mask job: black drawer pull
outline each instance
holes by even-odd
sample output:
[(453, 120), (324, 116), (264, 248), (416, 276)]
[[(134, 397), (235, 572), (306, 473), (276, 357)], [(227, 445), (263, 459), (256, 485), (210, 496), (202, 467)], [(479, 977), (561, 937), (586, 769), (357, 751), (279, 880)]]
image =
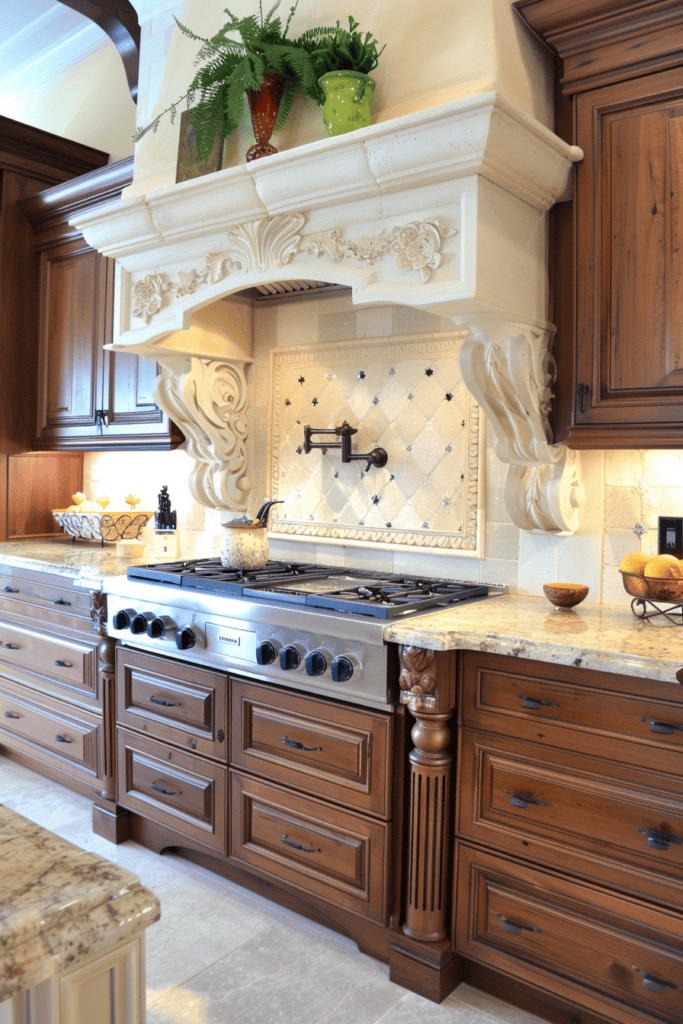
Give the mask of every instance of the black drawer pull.
[(6, 711), (5, 713), (5, 717), (12, 719), (18, 719), (21, 717), (20, 714), (18, 714), (12, 711)]
[(285, 844), (297, 850), (302, 852), (309, 853), (321, 852), (321, 848), (314, 848), (308, 849), (304, 847), (300, 844), (289, 840), (287, 835), (283, 835), (285, 836), (281, 836), (281, 841)]
[(664, 993), (667, 987), (679, 990), (680, 986), (670, 981), (660, 979), (636, 967), (631, 968), (642, 975), (643, 986), (650, 991), (659, 994)]
[(516, 695), (522, 702), (522, 706), (529, 709), (538, 709), (542, 707), (551, 707), (558, 708), (562, 706), (554, 702), (531, 697), (521, 694)]
[(306, 747), (305, 745), (298, 741), (291, 740), (286, 737), (282, 737), (282, 743), (288, 746), (304, 751), (308, 752), (313, 751), (322, 751), (323, 748), (321, 746), (313, 747)]
[(679, 845), (683, 843), (683, 839), (673, 836), (656, 829), (649, 828), (647, 829), (638, 829), (638, 833), (646, 836), (648, 845), (654, 849), (663, 850), (668, 850), (670, 842)]
[(12, 642), (3, 642), (2, 641), (1, 646), (7, 649), (19, 649), (21, 645), (10, 643)]
[(56, 605), (61, 605), (70, 606), (71, 602), (66, 600), (62, 598), (58, 598), (60, 599), (55, 599), (53, 603)]
[(505, 917), (499, 914), (499, 917), (506, 932), (512, 935), (520, 935), (523, 930), (528, 930), (532, 932), (541, 933), (541, 929), (528, 925), (520, 924)]
[(9, 586), (5, 586), (3, 590), (7, 593), (17, 593), (19, 592), (17, 588), (14, 588)]
[(73, 667), (73, 663), (63, 660), (57, 660), (53, 663), (57, 666), (62, 667)]
[(650, 719), (646, 717), (642, 717), (639, 721), (646, 723), (650, 726), (650, 731), (657, 734), (670, 735), (676, 730), (683, 731), (683, 726), (679, 725), (674, 725)]
[(149, 786), (155, 791), (164, 795), (181, 795), (181, 791), (169, 791), (160, 786), (157, 783), (153, 782)]
[(530, 797), (524, 797), (510, 791), (505, 790), (505, 793), (510, 796), (509, 804), (512, 806), (524, 809), (533, 804), (540, 806), (549, 806), (549, 803), (541, 800)]
[(176, 703), (167, 701), (163, 699), (157, 698), (153, 696), (149, 696), (149, 701), (162, 706), (167, 707), (175, 707), (180, 706), (179, 702)]
[(56, 734), (55, 738), (58, 742), (70, 744), (74, 742), (73, 739), (70, 739), (60, 734)]

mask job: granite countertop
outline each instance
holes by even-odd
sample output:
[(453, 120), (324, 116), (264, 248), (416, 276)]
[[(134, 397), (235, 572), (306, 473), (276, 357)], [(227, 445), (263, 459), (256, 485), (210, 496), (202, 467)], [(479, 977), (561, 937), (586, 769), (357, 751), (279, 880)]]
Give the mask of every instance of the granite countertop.
[(159, 902), (152, 892), (143, 887), (135, 875), (96, 855), (82, 850), (0, 804), (0, 1002), (56, 975), (86, 959), (136, 935), (160, 918)]
[[(628, 605), (612, 606), (583, 603), (571, 610), (556, 609), (543, 598), (504, 595), (457, 606), (442, 611), (387, 624), (384, 633), (384, 640), (438, 650), (465, 649), (505, 654), (536, 660), (650, 678), (677, 683), (676, 673), (683, 665), (683, 628), (662, 618), (648, 622), (636, 618)], [(149, 561), (149, 557), (140, 559), (116, 558), (116, 546), (58, 538), (54, 540), (0, 543), (0, 563), (58, 573), (63, 577), (73, 577), (75, 585), (107, 590), (107, 579), (125, 575), (128, 565)]]
[(438, 650), (464, 649), (509, 655), (557, 664), (574, 666), (677, 683), (676, 672), (683, 667), (683, 625), (669, 622), (662, 617), (648, 622), (635, 617), (629, 605), (617, 606), (582, 604), (572, 609), (556, 609), (544, 598), (504, 595), (461, 605), (443, 611), (390, 624), (384, 629), (384, 640)]
[(74, 541), (70, 538), (57, 538), (53, 540), (33, 540), (9, 542), (0, 542), (0, 564), (56, 573), (63, 577), (72, 577), (76, 583), (81, 579), (87, 580), (91, 585), (93, 581), (102, 581), (108, 577), (125, 575), (128, 566), (149, 561), (149, 557), (133, 559), (118, 558), (116, 545), (103, 545), (95, 541)]

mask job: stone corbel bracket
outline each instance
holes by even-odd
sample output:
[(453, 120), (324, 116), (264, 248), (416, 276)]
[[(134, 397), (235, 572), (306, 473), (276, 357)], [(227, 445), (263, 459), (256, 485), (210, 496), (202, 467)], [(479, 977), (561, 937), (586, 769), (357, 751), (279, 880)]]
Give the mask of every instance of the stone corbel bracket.
[(505, 490), (505, 504), (512, 521), (523, 530), (556, 534), (572, 533), (578, 528), (580, 510), (585, 498), (581, 477), (579, 456), (562, 445), (552, 443), (552, 433), (548, 419), (556, 370), (550, 347), (555, 328), (484, 318), (476, 320), (454, 317), (455, 322), (469, 329), (460, 351), (460, 367), (466, 385), (486, 413), (496, 441), (495, 448), (497, 457), (508, 466)]
[(158, 359), (161, 369), (155, 388), (155, 401), (184, 432), (186, 439), (186, 451), (196, 462), (189, 479), (190, 490), (195, 500), (202, 505), (224, 511), (245, 512), (251, 487), (248, 464), (247, 437), (247, 385), (245, 372), (252, 359), (211, 359), (159, 354)]

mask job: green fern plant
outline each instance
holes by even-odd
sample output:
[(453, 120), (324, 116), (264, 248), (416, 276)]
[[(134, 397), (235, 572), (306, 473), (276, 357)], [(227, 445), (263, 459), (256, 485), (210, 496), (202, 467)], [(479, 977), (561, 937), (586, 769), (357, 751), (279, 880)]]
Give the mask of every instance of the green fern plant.
[[(385, 47), (378, 50), (378, 42), (370, 32), (363, 33), (358, 31), (359, 23), (349, 15), (349, 29), (342, 28), (339, 21), (332, 27), (317, 28), (306, 31), (296, 41), (311, 55), (317, 78), (329, 72), (346, 70), (368, 75), (378, 66), (379, 58)], [(322, 90), (318, 87), (316, 100), (321, 104), (325, 101)]]
[[(280, 4), (278, 0), (264, 17), (261, 0), (259, 1), (259, 19), (254, 15), (239, 18), (225, 8), (228, 19), (222, 28), (210, 39), (198, 36), (176, 19), (177, 26), (183, 34), (201, 44), (194, 63), (202, 64), (188, 88), (187, 93), (169, 106), (144, 128), (138, 129), (134, 136), (136, 142), (150, 131), (155, 132), (166, 113), (174, 121), (180, 104), (187, 99), (187, 107), (193, 109), (193, 124), (198, 159), (208, 159), (218, 134), (221, 142), (238, 127), (243, 115), (244, 105), (243, 97), (247, 89), (262, 89), (266, 70), (285, 76), (285, 86), (274, 131), (281, 129), (290, 113), (297, 92), (318, 101), (318, 76), (313, 58), (306, 47), (297, 40), (287, 39), (287, 33), (299, 0), (291, 8), (284, 28), (280, 18), (274, 16)], [(231, 33), (239, 35), (239, 39), (229, 37)]]

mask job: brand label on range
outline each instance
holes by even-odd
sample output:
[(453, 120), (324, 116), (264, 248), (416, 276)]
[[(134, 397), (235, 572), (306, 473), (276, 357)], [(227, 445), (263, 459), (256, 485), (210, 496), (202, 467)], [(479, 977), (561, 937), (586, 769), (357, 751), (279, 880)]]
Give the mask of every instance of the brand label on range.
[(206, 629), (207, 646), (209, 650), (234, 659), (253, 662), (255, 658), (255, 633), (250, 631), (236, 629), (207, 622)]

